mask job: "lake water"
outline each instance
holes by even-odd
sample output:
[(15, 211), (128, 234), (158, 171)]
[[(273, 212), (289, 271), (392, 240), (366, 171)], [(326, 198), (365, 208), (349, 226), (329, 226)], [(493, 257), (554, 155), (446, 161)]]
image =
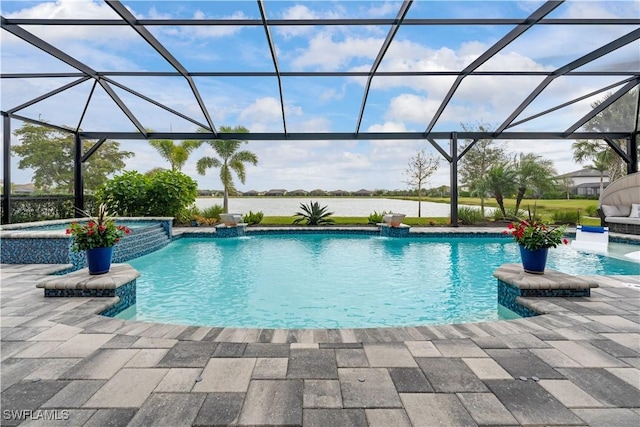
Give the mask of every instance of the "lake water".
[[(322, 206), (327, 206), (329, 211), (333, 212), (335, 216), (346, 216), (367, 217), (375, 211), (379, 213), (383, 211), (399, 213), (403, 213), (411, 217), (418, 217), (418, 202), (414, 201), (382, 198), (364, 197), (360, 198), (338, 197), (334, 198), (302, 197), (240, 197), (229, 199), (229, 212), (245, 214), (251, 211), (255, 212), (262, 211), (265, 216), (292, 216), (298, 211), (301, 203), (308, 204), (312, 201), (317, 201)], [(427, 202), (422, 201), (422, 217), (448, 217), (450, 213), (450, 204)], [(195, 205), (200, 209), (212, 206), (216, 204), (223, 205), (223, 198), (198, 198)], [(486, 210), (487, 215), (490, 210)]]

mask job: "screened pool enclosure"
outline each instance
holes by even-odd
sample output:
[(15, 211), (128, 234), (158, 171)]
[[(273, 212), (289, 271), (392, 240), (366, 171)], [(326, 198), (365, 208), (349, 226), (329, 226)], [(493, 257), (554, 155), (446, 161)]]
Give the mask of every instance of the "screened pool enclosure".
[[(318, 141), (334, 144), (374, 144), (379, 147), (415, 140), (433, 148), (449, 168), (452, 225), (457, 223), (458, 163), (475, 142), (482, 139), (511, 140), (530, 147), (545, 141), (596, 139), (606, 141), (626, 163), (628, 172), (638, 171), (640, 52), (640, 1), (442, 1), (332, 2), (310, 1), (66, 1), (51, 2), (2, 2), (2, 55), (3, 183), (12, 183), (14, 130), (26, 122), (74, 134), (74, 194), (76, 207), (83, 207), (83, 166), (107, 139), (120, 141), (128, 151), (135, 140), (164, 139), (236, 139), (272, 142), (302, 149)], [(600, 118), (624, 99), (632, 98), (629, 118), (602, 125)], [(10, 223), (11, 185), (3, 185), (3, 223)], [(223, 123), (245, 124), (251, 131), (248, 135), (219, 132)], [(82, 140), (96, 140), (88, 151), (82, 152)], [(494, 123), (472, 130), (462, 123)]]

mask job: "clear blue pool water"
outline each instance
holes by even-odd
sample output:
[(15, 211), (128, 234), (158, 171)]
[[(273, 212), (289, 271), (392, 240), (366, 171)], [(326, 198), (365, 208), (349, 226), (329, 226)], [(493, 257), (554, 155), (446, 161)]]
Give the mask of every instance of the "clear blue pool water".
[[(343, 328), (439, 324), (493, 320), (502, 318), (496, 299), (496, 280), (491, 273), (503, 263), (520, 263), (518, 248), (509, 238), (386, 238), (352, 235), (273, 235), (222, 239), (183, 238), (154, 253), (129, 261), (142, 274), (137, 283), (137, 304), (118, 316), (140, 320), (191, 325), (263, 328)], [(628, 261), (577, 252), (566, 246), (549, 251), (548, 268), (571, 274), (640, 274), (640, 265)]]

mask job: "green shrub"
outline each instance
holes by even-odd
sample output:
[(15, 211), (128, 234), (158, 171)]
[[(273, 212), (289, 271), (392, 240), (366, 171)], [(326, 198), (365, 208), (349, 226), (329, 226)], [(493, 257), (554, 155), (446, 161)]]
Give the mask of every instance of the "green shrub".
[(384, 218), (384, 215), (392, 213), (391, 211), (387, 212), (388, 211), (382, 211), (382, 213), (377, 213), (377, 211), (375, 211), (369, 215), (368, 219), (368, 223), (371, 224), (375, 224), (382, 223)]
[(176, 217), (182, 209), (194, 203), (197, 196), (197, 183), (191, 178), (182, 172), (176, 171), (165, 170), (156, 172), (149, 178), (146, 195), (146, 200), (149, 205), (148, 215), (153, 216), (163, 216)]
[(243, 216), (243, 222), (248, 224), (249, 225), (256, 225), (260, 223), (263, 219), (264, 215), (261, 211), (254, 213), (250, 210), (249, 213)]
[(176, 221), (181, 224), (190, 224), (192, 221), (197, 219), (197, 217), (201, 215), (200, 211), (195, 204), (191, 206), (183, 209), (182, 209), (176, 218)]
[(224, 209), (222, 205), (217, 204), (213, 204), (215, 205), (202, 209), (200, 215), (205, 218), (210, 219), (215, 219), (219, 221), (220, 219), (220, 213), (224, 213)]
[(471, 225), (479, 223), (484, 222), (484, 218), (480, 210), (480, 209), (469, 207), (458, 207), (458, 219), (462, 224), (467, 225)]
[(303, 221), (306, 221), (306, 225), (323, 225), (334, 224), (335, 221), (328, 217), (334, 213), (332, 212), (327, 212), (327, 206), (321, 207), (318, 202), (310, 202), (309, 205), (300, 204), (300, 208), (303, 212), (296, 212), (295, 215), (300, 217), (293, 221), (293, 224), (298, 224)]
[(507, 207), (505, 210), (506, 215), (504, 218), (499, 208), (496, 208), (493, 213), (492, 218), (496, 220), (506, 219), (511, 220), (518, 218), (523, 218), (527, 216), (527, 212), (520, 209), (516, 212), (514, 207), (512, 208)]
[(598, 217), (597, 209), (597, 205), (590, 205), (584, 210), (586, 211), (586, 215), (592, 217)]
[(580, 210), (560, 210), (553, 212), (552, 219), (555, 224), (577, 224), (580, 222), (581, 216)]
[(185, 208), (194, 203), (197, 195), (197, 183), (191, 178), (179, 171), (161, 170), (147, 176), (143, 175), (135, 171), (129, 171), (106, 182), (98, 191), (98, 200), (107, 204), (110, 210), (120, 216), (153, 216), (178, 217)]
[(136, 171), (128, 171), (120, 175), (114, 177), (106, 182), (97, 192), (97, 197), (100, 203), (106, 203), (110, 211), (119, 216), (126, 216), (130, 217), (143, 216), (147, 214), (148, 209), (146, 191), (147, 191), (148, 178)]

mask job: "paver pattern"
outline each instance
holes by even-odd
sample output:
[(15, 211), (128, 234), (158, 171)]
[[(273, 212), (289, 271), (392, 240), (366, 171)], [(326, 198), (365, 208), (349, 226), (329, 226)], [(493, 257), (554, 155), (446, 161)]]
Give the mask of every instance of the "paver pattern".
[(546, 298), (527, 302), (547, 313), (533, 318), (470, 324), (393, 328), (310, 330), (272, 330), (193, 327), (125, 321), (96, 315), (115, 300), (111, 298), (46, 298), (34, 283), (57, 267), (38, 265), (1, 265), (1, 425), (84, 426), (198, 426), (231, 425), (380, 426), (489, 425), (640, 426), (640, 276), (599, 276), (590, 298)]

